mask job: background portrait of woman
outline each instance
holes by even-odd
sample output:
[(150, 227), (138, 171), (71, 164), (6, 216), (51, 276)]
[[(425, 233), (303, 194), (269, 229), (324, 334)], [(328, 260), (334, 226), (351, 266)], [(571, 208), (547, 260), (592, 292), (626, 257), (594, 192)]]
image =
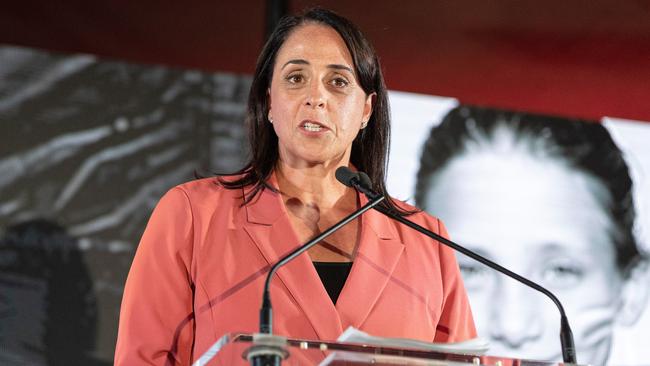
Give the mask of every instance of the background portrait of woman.
[[(633, 325), (645, 308), (648, 289), (647, 262), (633, 232), (635, 213), (632, 195), (632, 181), (623, 155), (601, 123), (466, 106), (451, 109), (440, 125), (433, 128), (423, 148), (420, 169), (417, 176), (416, 199), (418, 206), (444, 219), (455, 241), (540, 284), (556, 294), (564, 305), (574, 333), (579, 363), (602, 365), (607, 363), (611, 348), (613, 328), (617, 325)], [(532, 359), (560, 360), (559, 315), (551, 301), (544, 296), (459, 254), (459, 261), (480, 335), (491, 341), (490, 353)]]

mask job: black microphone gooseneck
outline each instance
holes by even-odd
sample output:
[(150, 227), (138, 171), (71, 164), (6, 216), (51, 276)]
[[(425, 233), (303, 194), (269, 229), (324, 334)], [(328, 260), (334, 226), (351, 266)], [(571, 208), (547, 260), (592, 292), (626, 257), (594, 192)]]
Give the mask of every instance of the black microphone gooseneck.
[[(572, 332), (569, 324), (568, 319), (561, 303), (557, 297), (547, 289), (532, 281), (464, 247), (457, 244), (450, 240), (430, 231), (398, 214), (384, 206), (374, 206), (376, 210), (393, 219), (460, 252), (465, 255), (536, 290), (548, 296), (556, 305), (561, 315), (561, 320), (560, 339), (564, 363), (577, 364), (577, 359)], [(336, 176), (339, 181), (349, 187), (353, 187), (368, 197), (371, 201), (384, 196), (372, 190), (372, 185), (368, 176), (362, 172), (357, 173), (353, 172), (346, 167), (341, 167), (337, 169)]]
[[(270, 283), (273, 276), (279, 268), (307, 250), (368, 210), (374, 207), (386, 198), (382, 196), (378, 196), (373, 198), (365, 205), (356, 211), (341, 220), (320, 234), (301, 246), (297, 248), (282, 258), (271, 267), (265, 281), (262, 304), (260, 311), (260, 333), (272, 335), (272, 309), (270, 293)], [(256, 365), (279, 364), (277, 357), (261, 353), (251, 357), (251, 364)], [(277, 360), (270, 360), (275, 357)]]

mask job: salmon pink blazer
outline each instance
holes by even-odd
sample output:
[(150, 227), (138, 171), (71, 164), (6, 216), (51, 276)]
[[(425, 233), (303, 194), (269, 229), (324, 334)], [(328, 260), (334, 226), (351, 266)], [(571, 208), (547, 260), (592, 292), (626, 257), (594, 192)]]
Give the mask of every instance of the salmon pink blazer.
[[(262, 290), (267, 271), (276, 261), (300, 245), (291, 225), (281, 195), (266, 188), (251, 202), (243, 206), (242, 190), (228, 190), (217, 184), (213, 177), (177, 186), (164, 195), (153, 212), (137, 250), (126, 284), (122, 302), (115, 358), (115, 365), (189, 365), (226, 332), (258, 332)], [(359, 247), (350, 273), (336, 304), (332, 303), (308, 255), (304, 253), (280, 269), (270, 285), (274, 312), (274, 333), (295, 338), (334, 340), (350, 325), (376, 336), (412, 338), (426, 341), (447, 342), (467, 340), (476, 336), (472, 315), (457, 263), (452, 250), (370, 209), (362, 215)], [(440, 220), (421, 212), (409, 217), (421, 225), (444, 236), (446, 232)], [(364, 196), (359, 196), (361, 204), (368, 202)], [(277, 186), (273, 176), (268, 184)]]

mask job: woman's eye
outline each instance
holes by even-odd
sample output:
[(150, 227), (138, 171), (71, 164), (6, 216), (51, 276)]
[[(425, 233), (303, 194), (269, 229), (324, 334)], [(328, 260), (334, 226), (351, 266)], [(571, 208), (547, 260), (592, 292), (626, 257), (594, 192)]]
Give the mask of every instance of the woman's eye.
[(288, 81), (295, 84), (300, 83), (304, 81), (304, 77), (300, 74), (291, 74), (293, 75), (289, 75), (286, 79)]
[(544, 282), (549, 285), (560, 288), (575, 285), (582, 279), (584, 272), (582, 268), (578, 265), (570, 263), (561, 263), (549, 263), (543, 271), (542, 276)]
[(487, 268), (477, 263), (459, 263), (460, 269), (463, 279), (465, 285), (467, 289), (470, 289), (475, 291), (478, 290), (484, 286), (486, 286), (490, 275)]
[(347, 86), (349, 83), (346, 79), (342, 78), (335, 78), (329, 83), (334, 86), (338, 88), (342, 88)]

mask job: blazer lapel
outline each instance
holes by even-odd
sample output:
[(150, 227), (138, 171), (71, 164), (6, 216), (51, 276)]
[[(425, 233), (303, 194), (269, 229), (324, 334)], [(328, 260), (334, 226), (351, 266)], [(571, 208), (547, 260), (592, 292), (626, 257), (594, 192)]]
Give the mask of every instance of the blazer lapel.
[[(336, 306), (344, 329), (349, 325), (360, 328), (379, 298), (390, 278), (404, 250), (404, 246), (397, 233), (391, 220), (382, 214), (373, 209), (362, 215), (361, 236), (358, 251), (350, 274), (338, 300)], [(365, 205), (368, 201), (362, 194), (360, 198), (361, 205)]]
[[(319, 339), (328, 340), (335, 340), (342, 331), (341, 322), (336, 309), (329, 298), (307, 253), (303, 253), (277, 271), (277, 278), (271, 281), (280, 280), (286, 289), (300, 307), (307, 317)], [(244, 228), (269, 264), (273, 265), (281, 258), (304, 243), (299, 243), (289, 219), (280, 194), (266, 189), (246, 206), (247, 221)], [(268, 181), (272, 186), (277, 187), (274, 176)], [(295, 336), (290, 333), (284, 336)], [(271, 293), (272, 301), (275, 294)], [(279, 314), (274, 318), (278, 320)]]

